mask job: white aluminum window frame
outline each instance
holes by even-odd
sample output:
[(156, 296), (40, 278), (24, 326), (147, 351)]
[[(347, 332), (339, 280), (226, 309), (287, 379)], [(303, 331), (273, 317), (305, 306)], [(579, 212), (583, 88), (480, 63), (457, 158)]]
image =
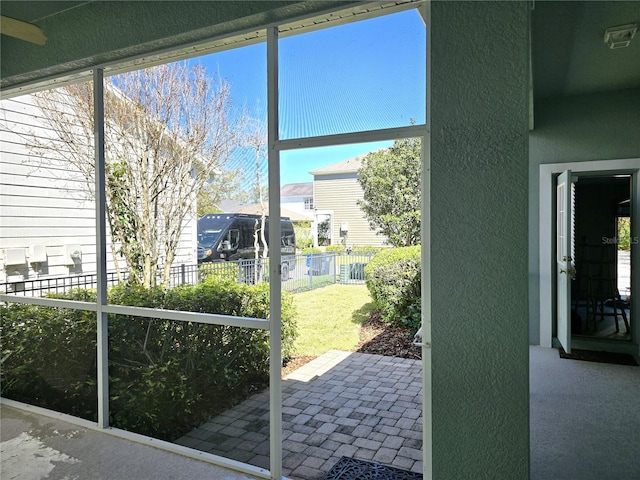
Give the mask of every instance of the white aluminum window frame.
[[(94, 122), (95, 128), (96, 208), (97, 302), (93, 303), (0, 294), (0, 301), (91, 311), (96, 312), (97, 342), (98, 419), (96, 423), (1, 398), (3, 403), (47, 415), (53, 415), (89, 428), (103, 429), (116, 436), (161, 448), (261, 478), (282, 479), (282, 387), (281, 370), (282, 358), (281, 329), (281, 282), (270, 282), (270, 308), (269, 319), (261, 319), (114, 305), (107, 304), (105, 198), (104, 114), (104, 71), (117, 71), (111, 64), (92, 70), (95, 100)], [(270, 335), (270, 471), (262, 468), (118, 429), (109, 426), (108, 353), (107, 314), (133, 315), (143, 317), (268, 330)], [(422, 138), (422, 159), (423, 163), (422, 184), (422, 321), (423, 419), (423, 475), (425, 479), (432, 479), (431, 380), (431, 343), (430, 210), (430, 114), (431, 110), (430, 77), (430, 0), (419, 2), (407, 2), (385, 9), (384, 15), (411, 8), (418, 8), (426, 27), (426, 123), (420, 125), (283, 140), (278, 139), (278, 41), (281, 30), (291, 35), (291, 26), (273, 25), (266, 27), (267, 55), (268, 161), (269, 209), (275, 217), (281, 216), (280, 193), (280, 151), (417, 137)], [(281, 255), (279, 249), (271, 251), (270, 278), (281, 278)], [(269, 242), (279, 244), (281, 226), (277, 222), (269, 233)], [(87, 80), (86, 75), (79, 73), (70, 83)], [(198, 54), (205, 54), (208, 50), (204, 49)], [(172, 61), (180, 59), (173, 54)], [(38, 91), (34, 86), (29, 91)], [(148, 65), (136, 65), (140, 68)]]

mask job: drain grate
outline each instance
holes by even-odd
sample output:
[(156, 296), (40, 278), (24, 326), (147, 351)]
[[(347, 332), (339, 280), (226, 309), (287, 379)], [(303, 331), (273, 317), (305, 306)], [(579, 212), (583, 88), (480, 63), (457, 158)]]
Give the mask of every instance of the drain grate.
[(384, 465), (343, 456), (331, 469), (323, 478), (323, 480), (418, 480), (422, 480), (422, 474)]

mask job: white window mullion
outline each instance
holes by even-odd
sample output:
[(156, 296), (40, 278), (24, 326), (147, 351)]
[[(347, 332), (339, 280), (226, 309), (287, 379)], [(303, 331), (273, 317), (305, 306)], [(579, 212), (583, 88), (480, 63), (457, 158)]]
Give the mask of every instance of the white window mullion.
[(373, 142), (388, 140), (395, 140), (405, 138), (418, 137), (424, 134), (424, 124), (389, 128), (374, 130), (363, 131), (299, 138), (294, 138), (283, 140), (276, 140), (275, 145), (279, 151), (344, 145)]
[(280, 155), (276, 144), (278, 137), (278, 27), (272, 27), (267, 30), (267, 100), (268, 122), (268, 174), (269, 196), (269, 216), (271, 220), (269, 228), (269, 243), (272, 247), (269, 253), (270, 323), (270, 471), (272, 479), (276, 480), (282, 479), (282, 389), (281, 370), (282, 366), (281, 315), (281, 251), (279, 247), (281, 243), (280, 170)]
[(426, 107), (425, 118), (426, 128), (421, 143), (422, 147), (421, 218), (421, 306), (422, 316), (421, 323), (422, 337), (421, 341), (422, 371), (422, 384), (423, 398), (422, 402), (423, 434), (423, 479), (429, 480), (433, 478), (433, 465), (432, 404), (432, 351), (431, 344), (432, 340), (431, 331), (432, 322), (431, 309), (431, 230), (430, 226), (431, 214), (430, 188), (431, 184), (431, 94), (430, 86), (431, 60), (431, 3), (427, 0), (420, 8), (420, 12), (424, 21), (426, 30), (426, 57), (425, 90)]
[(95, 171), (96, 233), (97, 298), (97, 377), (98, 399), (98, 423), (100, 427), (105, 428), (109, 427), (109, 397), (108, 390), (109, 386), (108, 371), (108, 314), (102, 309), (107, 303), (106, 241), (106, 186), (105, 163), (104, 134), (104, 78), (102, 69), (94, 69), (93, 74), (94, 106), (94, 139)]

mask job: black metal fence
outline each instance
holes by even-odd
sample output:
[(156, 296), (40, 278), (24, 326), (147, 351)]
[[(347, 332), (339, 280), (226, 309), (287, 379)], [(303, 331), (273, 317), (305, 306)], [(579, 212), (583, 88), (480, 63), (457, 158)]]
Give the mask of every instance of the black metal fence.
[[(350, 284), (360, 284), (365, 282), (364, 268), (373, 256), (373, 252), (355, 253), (347, 254), (340, 252), (330, 252), (282, 257), (282, 289), (288, 291), (301, 291), (316, 288), (333, 283)], [(269, 281), (269, 259), (247, 259), (234, 262), (221, 262), (205, 263), (198, 265), (180, 265), (172, 268), (170, 282), (172, 286), (197, 283), (209, 276), (217, 276), (235, 280), (240, 283), (256, 283), (262, 281)]]
[[(70, 276), (62, 277), (54, 277), (30, 279), (23, 280), (19, 282), (15, 282), (0, 284), (0, 293), (13, 294), (25, 296), (32, 296), (36, 297), (48, 294), (64, 293), (72, 289), (83, 288), (89, 289), (97, 287), (97, 273)], [(124, 272), (119, 275), (115, 272), (109, 272), (107, 275), (107, 286), (113, 286), (125, 281), (128, 279), (128, 273)]]
[[(346, 254), (342, 252), (328, 252), (282, 257), (282, 290), (298, 292), (337, 283), (344, 284), (362, 284), (365, 280), (364, 268), (375, 252), (367, 252)], [(255, 283), (269, 281), (269, 259), (247, 259), (231, 262), (215, 262), (196, 265), (179, 265), (171, 268), (169, 283), (172, 287), (188, 284), (196, 284), (211, 276), (231, 279), (240, 283)], [(62, 293), (77, 288), (97, 288), (97, 274), (92, 274), (24, 280), (20, 282), (0, 284), (0, 293), (28, 296), (41, 296), (52, 293)], [(128, 275), (125, 271), (119, 275), (115, 272), (108, 272), (107, 277), (107, 285), (113, 286), (128, 279)]]

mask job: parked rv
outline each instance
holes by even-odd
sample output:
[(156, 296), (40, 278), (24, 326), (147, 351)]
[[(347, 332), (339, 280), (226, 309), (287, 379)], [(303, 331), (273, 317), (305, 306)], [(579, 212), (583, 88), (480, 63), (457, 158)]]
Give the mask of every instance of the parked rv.
[[(228, 213), (204, 214), (198, 221), (198, 263), (222, 261), (233, 261), (254, 259), (256, 254), (256, 234), (258, 239), (258, 254), (261, 258), (264, 248), (260, 230), (262, 226), (262, 217), (257, 215)], [(295, 234), (292, 222), (288, 217), (281, 217), (281, 239), (280, 244), (282, 260), (282, 278), (287, 279), (291, 270), (295, 268), (296, 263), (295, 254)], [(269, 218), (266, 217), (264, 237), (268, 247), (269, 225)]]

